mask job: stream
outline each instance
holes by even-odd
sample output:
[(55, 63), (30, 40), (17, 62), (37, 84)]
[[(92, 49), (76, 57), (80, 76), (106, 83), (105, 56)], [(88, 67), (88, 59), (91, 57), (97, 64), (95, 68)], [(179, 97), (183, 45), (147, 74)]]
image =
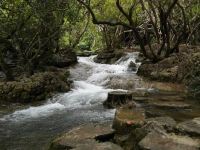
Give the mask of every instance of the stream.
[(128, 65), (132, 60), (134, 63), (137, 57), (138, 53), (129, 53), (113, 65), (102, 64), (98, 64), (93, 61), (94, 56), (88, 57), (78, 57), (78, 64), (74, 67), (70, 69), (71, 75), (71, 80), (74, 81), (72, 89), (70, 92), (63, 94), (59, 94), (43, 103), (38, 103), (27, 106), (15, 105), (5, 109), (0, 109), (0, 150), (35, 150), (46, 149), (49, 145), (50, 141), (60, 134), (71, 129), (72, 128), (81, 124), (90, 123), (90, 122), (94, 123), (110, 121), (113, 119), (115, 111), (114, 109), (110, 110), (103, 108), (102, 103), (106, 100), (108, 92), (121, 90), (123, 89), (110, 89), (105, 86), (108, 84), (110, 78), (114, 76), (124, 76), (130, 75), (134, 77), (136, 76), (136, 72), (127, 71)]
[[(52, 98), (45, 101), (29, 105), (30, 106), (24, 105), (14, 104), (8, 107), (4, 106), (0, 106), (0, 150), (46, 150), (53, 139), (62, 133), (71, 129), (81, 124), (105, 122), (112, 121), (115, 113), (115, 109), (105, 109), (102, 104), (107, 98), (108, 92), (113, 91), (123, 91), (127, 89), (119, 85), (126, 80), (130, 83), (131, 89), (135, 89), (146, 90), (154, 92), (157, 90), (151, 87), (153, 86), (145, 86), (141, 83), (142, 79), (136, 75), (136, 72), (128, 71), (128, 66), (132, 60), (134, 63), (139, 54), (134, 52), (135, 53), (128, 53), (114, 64), (110, 65), (106, 64), (98, 64), (93, 61), (94, 56), (86, 57), (78, 57), (78, 64), (70, 69), (71, 76), (70, 80), (74, 81), (73, 86), (71, 91), (67, 93), (57, 95)], [(177, 117), (178, 119), (183, 118), (191, 118), (200, 115), (200, 108), (192, 104), (194, 106), (193, 110), (179, 113), (167, 110), (168, 115)], [(137, 63), (138, 68), (141, 63)]]

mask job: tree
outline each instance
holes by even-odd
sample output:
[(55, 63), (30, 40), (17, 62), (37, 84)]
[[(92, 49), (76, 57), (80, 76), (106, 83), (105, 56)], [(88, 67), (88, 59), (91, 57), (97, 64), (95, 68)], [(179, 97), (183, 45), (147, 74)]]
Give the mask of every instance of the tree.
[[(80, 41), (87, 29), (89, 20), (89, 16), (86, 10), (79, 6), (77, 1), (75, 0), (70, 1), (66, 0), (50, 0), (46, 1), (40, 0), (4, 0), (0, 2), (0, 69), (6, 74), (7, 80), (14, 80), (14, 76), (23, 75), (30, 76), (35, 72), (39, 70), (41, 71), (45, 69), (45, 67), (51, 63), (49, 61), (53, 60), (55, 54), (75, 48)], [(70, 42), (63, 41), (64, 38), (69, 39)]]
[[(92, 5), (90, 0), (82, 1), (84, 0), (76, 0), (81, 4), (90, 12), (94, 24), (101, 25), (118, 26), (122, 26), (128, 29), (132, 30), (135, 38), (140, 47), (141, 51), (145, 57), (151, 59), (154, 63), (168, 56), (172, 53), (179, 51), (179, 44), (185, 40), (188, 36), (189, 31), (188, 30), (188, 21), (185, 13), (184, 8), (179, 0), (168, 1), (168, 0), (162, 1), (164, 0), (132, 0), (123, 2), (123, 3), (119, 0), (115, 0), (116, 8), (120, 14), (119, 16), (123, 16), (123, 17), (111, 19), (99, 17), (98, 18)], [(158, 46), (156, 51), (152, 48), (152, 44), (156, 42)]]

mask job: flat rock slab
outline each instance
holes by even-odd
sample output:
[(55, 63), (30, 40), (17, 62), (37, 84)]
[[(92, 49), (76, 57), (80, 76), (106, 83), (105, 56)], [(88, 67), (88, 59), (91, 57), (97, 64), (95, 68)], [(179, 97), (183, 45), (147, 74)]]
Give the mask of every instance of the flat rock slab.
[(113, 127), (116, 131), (116, 133), (120, 134), (124, 134), (128, 133), (133, 129), (137, 127), (142, 125), (144, 122), (145, 118), (144, 111), (143, 109), (132, 108), (128, 108), (124, 107), (126, 108), (121, 107), (123, 108), (119, 108), (116, 110), (115, 117), (113, 123)]
[(88, 143), (91, 143), (88, 145), (95, 145), (101, 141), (106, 141), (111, 139), (114, 135), (114, 131), (112, 128), (111, 124), (106, 124), (100, 125), (88, 124), (90, 125), (85, 125), (75, 128), (70, 131), (59, 137), (53, 141), (50, 147), (50, 150), (65, 149), (70, 149), (77, 148), (81, 145), (83, 145), (87, 146)]
[(161, 133), (156, 132), (152, 132), (148, 134), (147, 135), (144, 139), (141, 140), (139, 144), (140, 150), (199, 150), (200, 146), (200, 140), (198, 139), (193, 139), (189, 137), (185, 136), (179, 136), (171, 134)]
[(200, 137), (200, 116), (199, 118), (195, 118), (192, 120), (186, 121), (179, 124), (178, 123), (177, 129), (188, 134), (192, 136), (196, 136)]
[(167, 101), (157, 101), (153, 102), (150, 102), (149, 105), (154, 107), (166, 109), (190, 109), (191, 107), (191, 105), (180, 101), (171, 101), (173, 102)]

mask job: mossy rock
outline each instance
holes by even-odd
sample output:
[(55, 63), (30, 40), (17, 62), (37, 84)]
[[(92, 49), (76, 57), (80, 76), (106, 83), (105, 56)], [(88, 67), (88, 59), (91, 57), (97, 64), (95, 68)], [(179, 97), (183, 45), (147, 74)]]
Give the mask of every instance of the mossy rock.
[(64, 70), (60, 70), (59, 72), (49, 72), (37, 73), (32, 76), (29, 78), (22, 78), (22, 79), (18, 81), (8, 82), (0, 82), (0, 93), (1, 101), (12, 102), (30, 102), (35, 101), (44, 100), (52, 95), (52, 93), (62, 92), (66, 92), (70, 90), (70, 84), (67, 79), (69, 76), (69, 72)]

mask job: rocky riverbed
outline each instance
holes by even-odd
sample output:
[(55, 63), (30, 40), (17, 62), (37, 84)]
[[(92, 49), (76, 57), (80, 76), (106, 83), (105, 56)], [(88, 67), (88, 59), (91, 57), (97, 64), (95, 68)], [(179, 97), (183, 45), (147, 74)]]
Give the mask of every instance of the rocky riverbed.
[[(78, 64), (70, 69), (70, 80), (73, 80), (72, 89), (69, 93), (59, 94), (52, 99), (27, 106), (17, 105), (10, 107), (2, 106), (0, 114), (0, 147), (10, 150), (15, 149), (25, 150), (29, 149), (33, 150), (54, 149), (75, 149), (79, 150), (90, 149), (100, 150), (125, 149), (125, 150), (138, 149), (144, 150), (149, 149), (155, 150), (164, 149), (170, 149), (174, 150), (183, 148), (188, 149), (199, 149), (199, 122), (200, 108), (197, 102), (187, 97), (187, 91), (184, 85), (172, 83), (153, 82), (143, 79), (136, 75), (140, 63), (135, 63), (138, 53), (128, 53), (120, 59), (114, 64), (98, 64), (93, 61), (94, 56), (88, 57), (79, 57)], [(135, 65), (130, 66), (136, 69), (129, 69), (130, 63)]]

